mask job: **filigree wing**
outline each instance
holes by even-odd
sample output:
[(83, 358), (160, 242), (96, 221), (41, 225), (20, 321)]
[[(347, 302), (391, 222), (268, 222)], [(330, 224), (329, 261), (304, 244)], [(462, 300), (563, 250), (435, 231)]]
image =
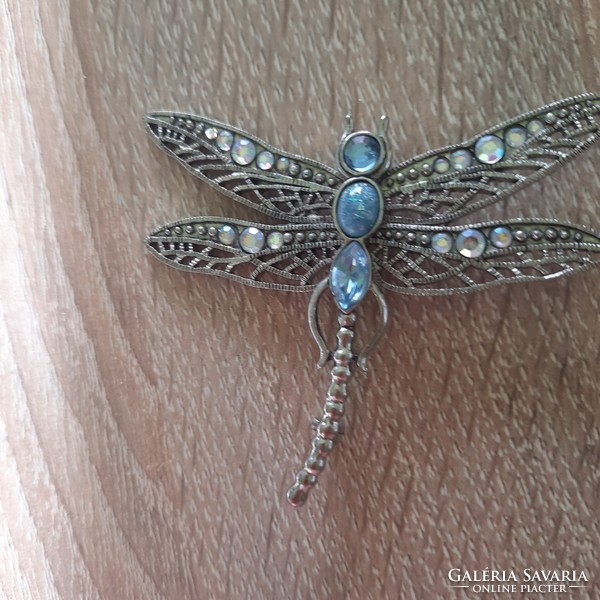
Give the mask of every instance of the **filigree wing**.
[[(600, 262), (600, 235), (578, 226), (565, 224), (549, 220), (520, 220), (494, 222), (463, 226), (413, 226), (392, 224), (384, 226), (370, 242), (371, 254), (377, 279), (382, 287), (406, 294), (437, 295), (459, 293), (486, 288), (497, 284), (551, 279), (583, 270)], [(468, 258), (464, 253), (473, 255)]]
[(427, 152), (388, 170), (381, 178), (386, 202), (386, 222), (446, 223), (499, 200), (542, 177), (553, 169), (571, 159), (600, 138), (600, 95), (585, 94), (558, 101), (499, 124), (462, 143)]
[(337, 171), (319, 162), (284, 152), (257, 138), (237, 128), (210, 119), (187, 114), (161, 111), (149, 113), (145, 118), (148, 131), (156, 143), (194, 175), (237, 201), (253, 207), (270, 216), (290, 222), (329, 222), (331, 218), (331, 207), (335, 190), (345, 178)]
[(342, 243), (333, 225), (321, 224), (266, 225), (219, 217), (200, 217), (180, 220), (154, 230), (145, 240), (148, 247), (157, 258), (170, 266), (187, 271), (203, 273), (232, 279), (251, 286), (291, 291), (310, 291), (328, 274), (328, 267)]

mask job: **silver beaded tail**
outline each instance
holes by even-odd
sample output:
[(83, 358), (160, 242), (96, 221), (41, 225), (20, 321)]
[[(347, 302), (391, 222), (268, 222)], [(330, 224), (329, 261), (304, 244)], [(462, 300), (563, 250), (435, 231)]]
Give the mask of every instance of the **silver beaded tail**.
[(348, 399), (347, 384), (352, 374), (351, 365), (353, 358), (352, 344), (354, 337), (355, 314), (340, 313), (338, 317), (337, 346), (335, 352), (330, 357), (333, 361), (333, 366), (331, 370), (331, 383), (328, 389), (323, 411), (322, 417), (315, 420), (315, 434), (312, 441), (311, 450), (302, 468), (296, 476), (296, 480), (287, 493), (288, 501), (295, 507), (301, 506), (306, 502), (310, 490), (317, 484), (318, 475), (325, 469), (327, 458), (331, 453), (337, 440), (343, 432), (343, 418), (345, 411), (345, 403)]

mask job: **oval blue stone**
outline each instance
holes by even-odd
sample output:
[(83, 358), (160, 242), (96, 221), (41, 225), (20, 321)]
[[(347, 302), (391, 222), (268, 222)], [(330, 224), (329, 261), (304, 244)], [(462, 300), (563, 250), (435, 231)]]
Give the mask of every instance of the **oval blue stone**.
[(331, 267), (329, 283), (337, 305), (342, 311), (347, 312), (353, 309), (356, 305), (366, 294), (370, 286), (371, 277), (370, 272), (371, 268), (369, 256), (364, 248), (359, 242), (351, 241), (339, 251)]
[(362, 238), (371, 232), (379, 220), (381, 210), (379, 193), (374, 185), (366, 181), (356, 181), (349, 184), (341, 191), (336, 204), (336, 217), (338, 225), (343, 234), (350, 238)]
[(356, 173), (365, 174), (370, 172), (378, 165), (381, 155), (381, 146), (378, 140), (374, 136), (366, 134), (357, 134), (348, 139), (344, 146), (342, 155), (343, 161), (348, 168)]

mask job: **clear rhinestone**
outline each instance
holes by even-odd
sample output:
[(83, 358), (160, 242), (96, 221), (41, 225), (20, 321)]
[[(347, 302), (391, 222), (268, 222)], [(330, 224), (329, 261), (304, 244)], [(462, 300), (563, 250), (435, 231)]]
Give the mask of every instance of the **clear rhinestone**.
[(208, 233), (210, 237), (216, 237), (218, 234), (218, 229), (214, 226), (210, 226), (208, 230)]
[(442, 156), (436, 159), (433, 164), (433, 168), (437, 174), (445, 174), (450, 170), (451, 166), (450, 161), (446, 157)]
[(476, 142), (474, 150), (476, 158), (481, 162), (485, 164), (495, 164), (503, 158), (505, 152), (504, 143), (500, 138), (494, 135), (487, 135), (482, 137)]
[(422, 175), (426, 176), (430, 176), (433, 172), (433, 168), (432, 167), (429, 163), (426, 163), (422, 165), (421, 170)]
[(409, 243), (413, 243), (416, 241), (417, 237), (415, 233), (414, 232), (410, 232), (406, 234), (406, 238)]
[(223, 151), (227, 151), (231, 150), (233, 142), (234, 137), (232, 133), (223, 129), (218, 135), (216, 139), (216, 144), (219, 149)]
[(542, 231), (538, 229), (533, 229), (535, 230), (531, 231), (531, 239), (535, 240), (533, 241), (538, 241), (542, 239), (543, 235), (543, 233)]
[(453, 244), (453, 237), (448, 233), (442, 232), (444, 233), (438, 233), (433, 236), (431, 240), (431, 245), (432, 249), (439, 253), (443, 254), (451, 251)]
[(527, 239), (528, 235), (526, 231), (521, 229), (518, 230), (514, 232), (514, 237), (517, 241), (521, 242), (525, 242)]
[(292, 176), (297, 176), (300, 172), (300, 165), (299, 165), (296, 163), (292, 163), (291, 165), (290, 163), (289, 171)]
[(552, 228), (548, 228), (545, 233), (546, 237), (549, 241), (555, 241), (558, 237), (558, 233), (556, 229)]
[(215, 140), (218, 136), (218, 132), (217, 128), (213, 127), (207, 127), (209, 128), (205, 129), (204, 133), (207, 139), (211, 140)]
[(263, 170), (269, 170), (273, 167), (275, 160), (274, 155), (270, 151), (264, 150), (258, 154), (256, 161), (258, 167)]
[(456, 170), (462, 170), (466, 169), (471, 166), (472, 162), (472, 156), (471, 152), (465, 149), (460, 149), (453, 152), (450, 157), (452, 165)]
[(505, 133), (505, 141), (508, 146), (512, 148), (517, 148), (523, 145), (527, 139), (527, 131), (523, 126), (517, 125), (509, 128)]
[(559, 233), (560, 238), (564, 240), (568, 240), (570, 236), (570, 232), (566, 229), (561, 229)]
[(490, 240), (493, 245), (498, 248), (505, 248), (509, 246), (512, 242), (512, 238), (513, 238), (511, 230), (505, 227), (496, 227), (489, 233)]
[(285, 234), (284, 232), (283, 239), (284, 243), (290, 243), (293, 241), (294, 237), (292, 233), (290, 232), (286, 232)]
[(305, 238), (305, 234), (302, 232), (298, 232), (297, 234), (296, 232), (295, 238), (298, 243), (300, 243), (304, 242)]
[(232, 147), (231, 154), (232, 159), (238, 164), (243, 166), (248, 165), (253, 161), (256, 155), (256, 148), (253, 142), (246, 138), (237, 138)]
[(255, 227), (247, 227), (240, 233), (240, 245), (243, 250), (248, 253), (258, 253), (263, 249), (265, 242), (265, 237), (263, 232)]
[(486, 246), (486, 240), (484, 235), (480, 231), (469, 228), (459, 233), (456, 239), (456, 248), (460, 254), (468, 258), (478, 258), (484, 253)]
[(308, 168), (304, 168), (302, 172), (302, 177), (305, 179), (311, 179), (312, 177), (312, 170)]
[(534, 135), (541, 131), (542, 130), (544, 126), (542, 122), (538, 119), (532, 119), (527, 125), (527, 130), (530, 134)]
[(218, 238), (221, 243), (225, 245), (229, 246), (233, 245), (235, 241), (237, 236), (237, 232), (235, 228), (229, 225), (224, 225), (219, 228), (218, 233)]
[(198, 225), (198, 233), (201, 235), (205, 235), (207, 231), (207, 230), (206, 226), (202, 225)]
[(271, 232), (267, 237), (267, 244), (270, 249), (275, 250), (279, 250), (283, 246), (284, 242), (284, 235), (280, 232)]
[(285, 157), (281, 157), (277, 160), (276, 167), (279, 172), (285, 173), (289, 170), (290, 163), (289, 159)]

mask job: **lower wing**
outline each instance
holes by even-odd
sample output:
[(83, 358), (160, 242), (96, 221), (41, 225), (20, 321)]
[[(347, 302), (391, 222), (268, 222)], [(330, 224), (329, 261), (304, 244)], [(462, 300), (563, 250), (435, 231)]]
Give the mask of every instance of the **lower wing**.
[(311, 291), (328, 273), (328, 267), (342, 243), (333, 224), (305, 224), (267, 225), (218, 217), (200, 217), (185, 219), (168, 224), (155, 230), (148, 235), (145, 241), (148, 248), (159, 260), (175, 268), (229, 278), (251, 286), (291, 291)]
[(548, 220), (520, 220), (486, 223), (463, 226), (417, 226), (389, 224), (382, 227), (375, 238), (370, 241), (370, 249), (377, 280), (382, 287), (406, 294), (437, 295), (460, 293), (482, 289), (502, 283), (547, 280), (581, 271), (600, 263), (600, 235), (579, 226)]

